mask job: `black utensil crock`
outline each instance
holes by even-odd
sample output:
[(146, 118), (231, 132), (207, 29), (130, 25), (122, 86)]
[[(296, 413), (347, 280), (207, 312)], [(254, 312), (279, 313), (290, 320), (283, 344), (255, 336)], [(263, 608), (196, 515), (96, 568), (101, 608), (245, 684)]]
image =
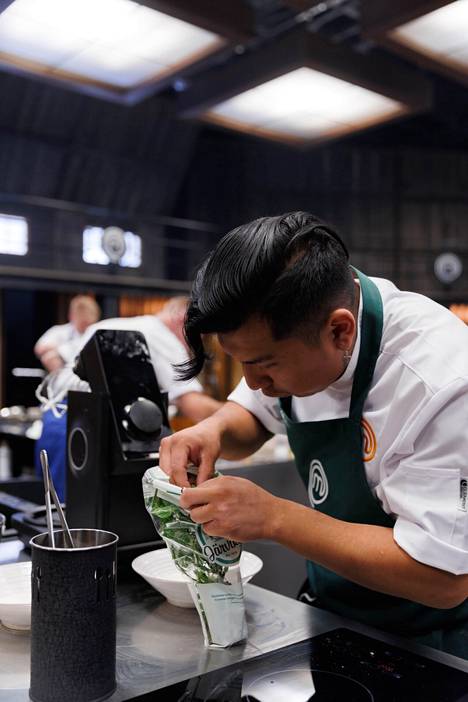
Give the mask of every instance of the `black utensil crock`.
[(54, 531), (56, 548), (50, 548), (48, 533), (39, 534), (30, 540), (32, 554), (31, 664), (30, 699), (37, 702), (97, 702), (110, 696), (115, 691), (116, 635), (116, 548), (118, 537), (114, 533), (93, 529), (71, 529), (75, 548), (68, 548), (63, 531)]

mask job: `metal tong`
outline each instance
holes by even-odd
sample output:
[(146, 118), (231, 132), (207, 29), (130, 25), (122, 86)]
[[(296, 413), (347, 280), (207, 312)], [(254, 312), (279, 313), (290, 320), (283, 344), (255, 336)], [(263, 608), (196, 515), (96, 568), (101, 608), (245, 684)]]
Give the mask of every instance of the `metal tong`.
[(50, 471), (47, 452), (46, 450), (40, 450), (40, 460), (42, 469), (45, 492), (45, 497), (46, 515), (49, 538), (49, 544), (55, 549), (55, 540), (53, 526), (51, 497), (56, 508), (61, 526), (65, 536), (65, 540), (69, 548), (74, 548), (74, 543), (58, 497), (55, 489)]

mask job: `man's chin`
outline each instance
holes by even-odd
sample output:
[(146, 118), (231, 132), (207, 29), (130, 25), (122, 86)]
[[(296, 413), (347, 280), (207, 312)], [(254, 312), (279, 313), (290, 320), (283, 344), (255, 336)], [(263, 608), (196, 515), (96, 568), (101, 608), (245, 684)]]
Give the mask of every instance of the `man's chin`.
[(262, 392), (265, 396), (270, 397), (277, 397), (277, 398), (290, 396), (288, 395), (292, 394), (285, 390), (279, 390), (281, 391), (271, 389), (263, 390), (262, 388)]
[(278, 398), (291, 396), (298, 397), (308, 397), (322, 391), (322, 390), (326, 388), (321, 388), (317, 389), (312, 389), (306, 392), (296, 393), (298, 392), (293, 392), (284, 389), (280, 390), (274, 389), (263, 390), (261, 391), (265, 396), (274, 398)]

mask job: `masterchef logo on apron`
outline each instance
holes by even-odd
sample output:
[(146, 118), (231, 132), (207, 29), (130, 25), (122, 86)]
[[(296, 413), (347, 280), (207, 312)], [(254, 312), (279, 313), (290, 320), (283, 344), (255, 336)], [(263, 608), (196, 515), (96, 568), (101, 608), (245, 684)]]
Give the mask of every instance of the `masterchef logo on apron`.
[(363, 418), (361, 420), (361, 425), (363, 437), (363, 458), (364, 462), (368, 462), (372, 460), (375, 456), (377, 447), (377, 443), (375, 434), (372, 427), (368, 421)]
[(317, 458), (311, 461), (309, 472), (308, 492), (310, 503), (314, 506), (320, 504), (325, 501), (328, 496), (329, 488), (327, 477), (322, 464)]

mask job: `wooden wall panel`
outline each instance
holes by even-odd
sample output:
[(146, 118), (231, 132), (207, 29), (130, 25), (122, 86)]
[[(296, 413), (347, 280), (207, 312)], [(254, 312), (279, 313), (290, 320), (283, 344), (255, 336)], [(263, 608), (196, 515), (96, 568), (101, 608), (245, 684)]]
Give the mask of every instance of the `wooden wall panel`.
[(439, 252), (446, 250), (453, 250), (457, 252), (468, 252), (468, 235), (467, 231), (468, 215), (468, 202), (453, 202), (441, 200), (437, 201), (422, 202), (417, 200), (405, 200), (402, 205), (402, 249), (407, 250), (415, 250)]
[(440, 196), (466, 199), (468, 191), (468, 152), (435, 150), (408, 150), (401, 153), (401, 180), (402, 190), (405, 196), (418, 196), (433, 200)]
[(119, 306), (119, 317), (130, 317), (134, 316), (156, 314), (161, 311), (168, 298), (160, 296), (152, 296), (148, 297), (144, 296), (136, 296), (124, 295), (120, 297)]
[(462, 276), (452, 288), (446, 288), (437, 281), (433, 272), (433, 260), (443, 250), (453, 250), (464, 255), (468, 250), (468, 150), (368, 147), (340, 144), (301, 153), (281, 146), (266, 145), (258, 140), (233, 138), (206, 131), (199, 142), (183, 192), (181, 215), (185, 207), (195, 216), (206, 217), (209, 210), (223, 232), (255, 217), (303, 209), (314, 213), (335, 225), (350, 249), (352, 262), (369, 274), (392, 278), (397, 285), (428, 294), (441, 301), (468, 301), (468, 260)]

